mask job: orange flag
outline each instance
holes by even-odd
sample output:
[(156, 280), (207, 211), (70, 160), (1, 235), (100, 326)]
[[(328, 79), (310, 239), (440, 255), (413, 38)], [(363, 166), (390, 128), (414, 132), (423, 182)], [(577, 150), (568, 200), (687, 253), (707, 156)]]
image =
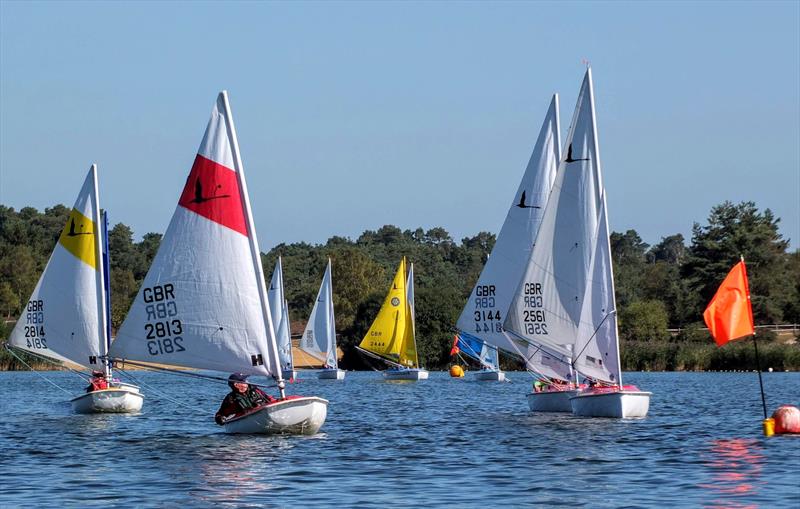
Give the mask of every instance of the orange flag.
[(457, 354), (461, 351), (458, 347), (458, 339), (459, 339), (458, 335), (455, 335), (454, 338), (453, 345), (451, 349), (450, 354), (452, 356)]
[(754, 328), (748, 283), (745, 264), (743, 259), (732, 268), (703, 314), (705, 322), (719, 347), (732, 340), (754, 334)]

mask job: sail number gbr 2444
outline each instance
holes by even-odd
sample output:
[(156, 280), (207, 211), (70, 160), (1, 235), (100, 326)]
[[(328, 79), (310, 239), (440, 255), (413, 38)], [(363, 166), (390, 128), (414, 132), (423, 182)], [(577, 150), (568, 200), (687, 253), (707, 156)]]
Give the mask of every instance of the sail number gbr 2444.
[(523, 301), (522, 320), (525, 333), (529, 335), (548, 335), (547, 329), (546, 316), (543, 306), (542, 287), (541, 283), (529, 282), (525, 282), (523, 286)]
[(181, 320), (177, 318), (178, 312), (174, 294), (174, 286), (168, 283), (143, 289), (143, 299), (146, 304), (145, 309), (147, 315), (144, 329), (147, 341), (148, 354), (155, 356), (185, 351), (182, 334), (183, 328)]

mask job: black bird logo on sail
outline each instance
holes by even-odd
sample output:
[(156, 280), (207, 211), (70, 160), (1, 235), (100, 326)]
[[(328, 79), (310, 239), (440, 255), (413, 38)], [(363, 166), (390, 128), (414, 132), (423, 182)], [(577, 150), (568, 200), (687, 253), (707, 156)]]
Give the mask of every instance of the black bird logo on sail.
[[(221, 225), (247, 236), (248, 234), (239, 185), (235, 171), (198, 154), (196, 158), (179, 201), (179, 205)], [(229, 194), (218, 194), (222, 190), (236, 191)]]
[(580, 161), (588, 161), (591, 159), (589, 158), (584, 158), (574, 159), (572, 153), (572, 142), (568, 147), (567, 158), (566, 156), (565, 162), (570, 163)]
[[(76, 232), (75, 229), (75, 222), (74, 218), (71, 218), (70, 222), (69, 231), (65, 234), (70, 237), (75, 237), (81, 235), (91, 235), (92, 233), (91, 231), (87, 232)], [(81, 223), (81, 228), (83, 228), (83, 226)]]
[(521, 194), (520, 200), (518, 204), (516, 204), (516, 207), (523, 208), (540, 208), (539, 206), (531, 205), (526, 205), (525, 203), (526, 197), (526, 193), (523, 189), (523, 191)]

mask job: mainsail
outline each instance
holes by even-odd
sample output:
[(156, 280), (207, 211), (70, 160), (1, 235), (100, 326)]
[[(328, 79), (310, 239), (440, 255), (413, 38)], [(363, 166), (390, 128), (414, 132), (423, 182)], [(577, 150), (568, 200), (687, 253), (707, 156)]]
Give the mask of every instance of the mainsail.
[(401, 261), (393, 280), (392, 285), (377, 316), (358, 347), (392, 363), (407, 367), (418, 367), (414, 337), (412, 310), (408, 300), (406, 273), (406, 261), (405, 256)]
[(8, 340), (10, 346), (60, 361), (69, 361), (86, 367), (105, 369), (103, 357), (106, 353), (106, 321), (105, 292), (101, 249), (100, 210), (98, 198), (96, 165), (92, 165), (53, 252), (20, 318), (17, 322)]
[(196, 368), (267, 375), (282, 380), (273, 326), (268, 307), (260, 257), (237, 140), (226, 92), (221, 92), (217, 98), (207, 128), (177, 207), (142, 286), (111, 348), (111, 355), (116, 358), (171, 364)]
[(283, 371), (293, 371), (293, 360), (290, 330), (290, 320), (287, 301), (285, 295), (282, 266), (282, 258), (279, 256), (274, 269), (268, 291), (268, 297), (270, 312), (273, 322), (276, 327), (275, 332), (280, 362), (281, 367)]
[(544, 212), (536, 243), (523, 276), (519, 283), (504, 324), (506, 330), (532, 344), (544, 347), (554, 354), (571, 358), (578, 372), (599, 380), (616, 384), (621, 383), (616, 314), (605, 197), (601, 176), (591, 75), (587, 69), (566, 143), (567, 155), (561, 162), (551, 194)]
[(564, 378), (569, 372), (569, 363), (558, 360), (555, 364), (547, 361), (551, 359), (539, 346), (520, 341), (504, 332), (503, 323), (521, 276), (527, 265), (555, 177), (560, 157), (560, 136), (558, 96), (554, 95), (552, 99), (529, 161), (492, 251), (457, 323), (457, 327), (468, 335), (495, 347), (524, 358), (528, 368), (549, 377)]
[(332, 294), (331, 260), (329, 259), (312, 311), (300, 342), (300, 349), (317, 359), (328, 368), (337, 369), (336, 339), (335, 321)]

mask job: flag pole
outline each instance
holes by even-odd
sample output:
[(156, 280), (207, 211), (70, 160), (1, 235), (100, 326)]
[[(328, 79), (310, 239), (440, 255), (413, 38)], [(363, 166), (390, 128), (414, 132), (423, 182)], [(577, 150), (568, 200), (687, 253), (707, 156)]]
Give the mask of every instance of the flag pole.
[[(753, 325), (753, 339), (756, 363), (759, 381), (764, 420), (762, 422), (764, 434), (767, 436), (771, 436), (774, 432), (774, 421), (768, 418), (767, 413), (766, 402), (760, 363), (758, 352), (755, 327)], [(752, 305), (749, 287), (749, 281), (746, 272), (746, 267), (744, 264), (744, 259), (742, 255), (740, 255), (740, 259), (743, 266), (744, 274), (744, 279), (747, 301), (747, 308), (751, 323), (754, 323), (752, 315)]]
[(767, 420), (767, 409), (765, 400), (765, 396), (762, 376), (757, 345), (756, 336), (757, 335), (753, 334), (753, 340), (755, 352), (755, 356), (758, 373), (759, 382), (761, 394), (762, 403), (764, 419)]

